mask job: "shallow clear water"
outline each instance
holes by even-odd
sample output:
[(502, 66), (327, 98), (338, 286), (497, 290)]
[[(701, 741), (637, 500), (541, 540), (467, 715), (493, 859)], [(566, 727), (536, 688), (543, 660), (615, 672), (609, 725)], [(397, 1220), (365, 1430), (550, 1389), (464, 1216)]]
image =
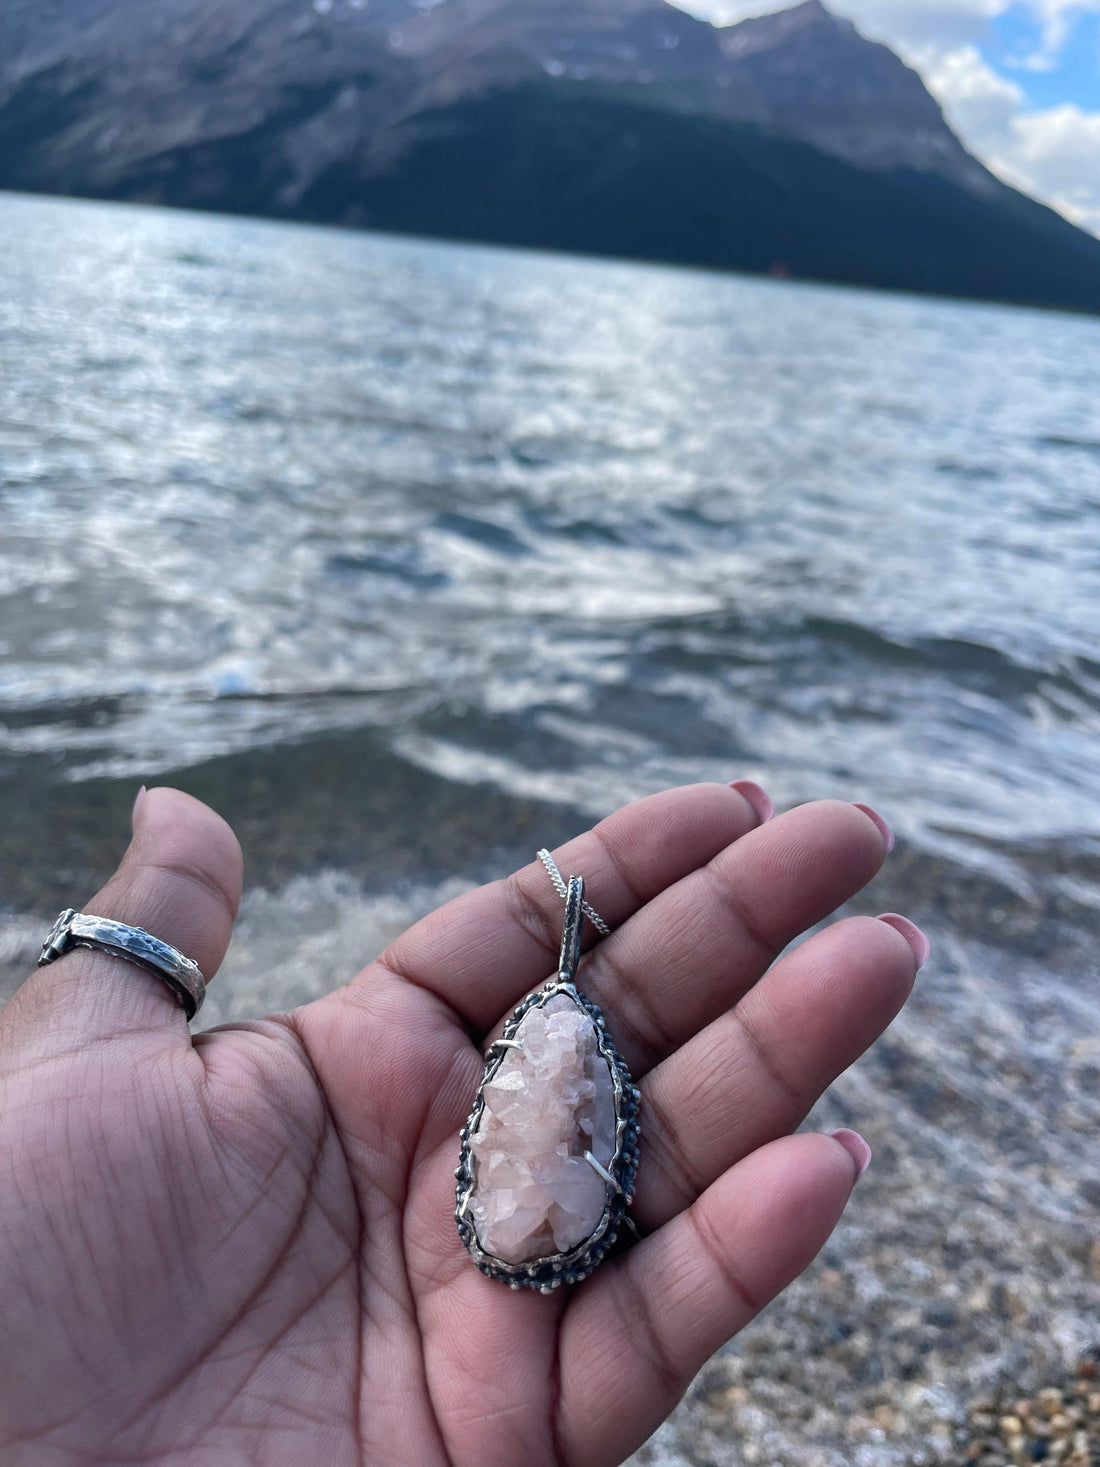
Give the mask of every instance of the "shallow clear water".
[[(1087, 1341), (1097, 1306), (1084, 1246), (1100, 1196), (1100, 1016), (1092, 942), (1100, 892), (1100, 322), (1065, 316), (136, 209), (0, 195), (0, 787), (6, 814), (3, 962), (14, 976), (47, 913), (109, 870), (136, 783), (169, 776), (217, 802), (241, 829), (256, 882), (214, 1009), (232, 1014), (320, 991), (432, 899), (629, 798), (675, 781), (756, 776), (783, 805), (824, 794), (873, 801), (902, 837), (872, 902), (913, 912), (937, 949), (912, 1012), (886, 1044), (837, 1087), (821, 1118), (864, 1126), (879, 1153), (847, 1261), (853, 1298), (894, 1301), (870, 1347), (918, 1390), (892, 1441), (870, 1415), (874, 1390), (826, 1333), (836, 1307), (813, 1285), (758, 1326), (759, 1354), (814, 1351), (806, 1386), (783, 1384), (766, 1462), (849, 1463), (857, 1440), (870, 1467), (940, 1450), (935, 1433), (977, 1381), (1024, 1369), (1012, 1340), (1040, 1336), (1033, 1369)], [(911, 1366), (883, 1339), (926, 1290), (956, 1311)], [(975, 1290), (1014, 1278), (1024, 1293), (1022, 1324), (980, 1308)], [(726, 1445), (765, 1429), (734, 1416), (715, 1427)], [(1029, 1291), (1028, 1259), (1043, 1247), (1045, 1288)], [(671, 1427), (664, 1461), (695, 1460)], [(694, 1404), (682, 1430), (699, 1434), (708, 1406)]]

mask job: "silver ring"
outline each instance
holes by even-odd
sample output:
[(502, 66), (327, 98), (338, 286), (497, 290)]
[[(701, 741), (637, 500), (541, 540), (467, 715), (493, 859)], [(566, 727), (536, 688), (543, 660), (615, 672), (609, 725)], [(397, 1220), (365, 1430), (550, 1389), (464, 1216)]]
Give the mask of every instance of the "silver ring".
[(205, 999), (205, 981), (197, 964), (173, 947), (139, 928), (115, 921), (67, 909), (62, 911), (44, 943), (38, 963), (39, 967), (45, 966), (77, 946), (98, 950), (131, 962), (162, 980), (172, 992), (191, 1021)]

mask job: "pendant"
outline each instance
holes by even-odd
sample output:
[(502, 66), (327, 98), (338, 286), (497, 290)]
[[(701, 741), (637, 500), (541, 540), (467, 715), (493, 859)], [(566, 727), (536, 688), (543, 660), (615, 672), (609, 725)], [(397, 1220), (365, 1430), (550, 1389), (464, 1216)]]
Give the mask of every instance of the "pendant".
[(471, 1115), (462, 1131), (455, 1217), (459, 1233), (476, 1266), (487, 1276), (548, 1294), (591, 1273), (614, 1244), (631, 1203), (637, 1159), (639, 1092), (607, 1031), (603, 1014), (575, 985), (584, 915), (582, 878), (570, 878), (558, 975), (516, 1008), (499, 1039), (491, 1044)]

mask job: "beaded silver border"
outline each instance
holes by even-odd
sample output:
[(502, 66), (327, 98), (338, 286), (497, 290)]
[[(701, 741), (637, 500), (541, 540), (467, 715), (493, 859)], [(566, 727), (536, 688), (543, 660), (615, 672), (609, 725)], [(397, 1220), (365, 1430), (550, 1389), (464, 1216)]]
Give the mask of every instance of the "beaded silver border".
[(484, 1275), (507, 1282), (512, 1289), (531, 1288), (548, 1295), (564, 1284), (577, 1283), (592, 1273), (618, 1239), (618, 1231), (632, 1202), (638, 1153), (639, 1121), (639, 1091), (632, 1082), (627, 1065), (607, 1031), (603, 1012), (569, 981), (559, 978), (528, 996), (514, 1011), (499, 1039), (512, 1041), (525, 1014), (560, 994), (565, 994), (594, 1020), (599, 1052), (609, 1065), (613, 1081), (616, 1118), (616, 1148), (608, 1170), (615, 1184), (608, 1184), (606, 1206), (597, 1227), (582, 1244), (567, 1253), (550, 1255), (527, 1263), (510, 1264), (482, 1250), (469, 1211), (475, 1183), (470, 1137), (477, 1132), (484, 1107), (484, 1086), (493, 1078), (510, 1049), (491, 1045), (471, 1114), (461, 1132), (460, 1162), (455, 1174), (457, 1183), (455, 1217), (460, 1237), (475, 1264)]

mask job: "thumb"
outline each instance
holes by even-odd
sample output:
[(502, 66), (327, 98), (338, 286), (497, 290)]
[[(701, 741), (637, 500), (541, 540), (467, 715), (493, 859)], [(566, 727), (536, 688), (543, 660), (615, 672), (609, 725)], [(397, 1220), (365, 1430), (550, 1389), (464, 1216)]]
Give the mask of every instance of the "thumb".
[[(241, 895), (242, 859), (239, 844), (230, 826), (212, 810), (187, 794), (166, 787), (141, 793), (134, 809), (132, 839), (116, 872), (82, 911), (139, 927), (195, 960), (208, 983), (225, 957)], [(167, 984), (126, 960), (94, 950), (77, 947), (35, 974), (21, 987), (3, 1014), (5, 1027), (32, 1024), (48, 1050), (55, 1043), (88, 1043), (98, 1039), (143, 1032), (187, 1034), (185, 1015)]]

